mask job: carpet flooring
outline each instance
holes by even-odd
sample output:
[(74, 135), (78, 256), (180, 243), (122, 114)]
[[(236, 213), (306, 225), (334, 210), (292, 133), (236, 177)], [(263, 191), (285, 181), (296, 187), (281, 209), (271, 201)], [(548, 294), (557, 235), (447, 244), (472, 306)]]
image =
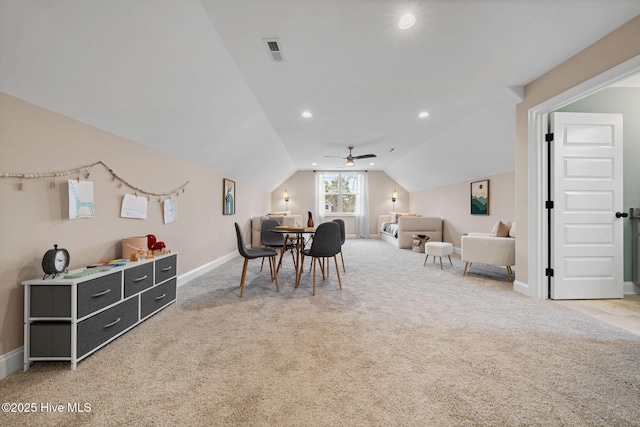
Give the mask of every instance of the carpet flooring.
[[(333, 262), (328, 280), (319, 280), (315, 298), (311, 294), (311, 274), (304, 272), (300, 287), (295, 289), (291, 258), (286, 258), (279, 276), (280, 292), (271, 284), (267, 265), (261, 273), (259, 259), (250, 262), (243, 298), (238, 298), (242, 259), (237, 258), (179, 287), (177, 302), (79, 363), (76, 371), (69, 371), (69, 363), (35, 362), (29, 371), (16, 373), (0, 381), (2, 402), (37, 403), (36, 413), (0, 413), (1, 426), (210, 426), (623, 426), (640, 426), (640, 337), (554, 302), (535, 300), (514, 292), (503, 268), (474, 265), (466, 277), (462, 276), (463, 262), (453, 256), (454, 266), (430, 262), (423, 267), (424, 254), (399, 249), (379, 240), (348, 240), (343, 248), (347, 271), (341, 274), (344, 289), (340, 292)], [(41, 411), (42, 403), (88, 403), (91, 411)]]

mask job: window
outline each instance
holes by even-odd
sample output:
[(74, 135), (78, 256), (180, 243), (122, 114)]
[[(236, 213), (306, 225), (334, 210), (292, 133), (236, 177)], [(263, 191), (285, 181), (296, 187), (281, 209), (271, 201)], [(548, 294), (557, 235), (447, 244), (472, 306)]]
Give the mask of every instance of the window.
[(356, 202), (359, 196), (358, 179), (358, 173), (324, 172), (324, 181), (325, 201), (324, 205), (326, 214), (342, 214), (346, 213), (351, 214), (356, 214)]

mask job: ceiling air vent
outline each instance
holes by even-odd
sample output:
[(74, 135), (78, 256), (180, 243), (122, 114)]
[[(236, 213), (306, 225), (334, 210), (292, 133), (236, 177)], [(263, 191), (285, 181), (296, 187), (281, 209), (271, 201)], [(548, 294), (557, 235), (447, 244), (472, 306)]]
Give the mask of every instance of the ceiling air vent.
[(283, 60), (282, 54), (280, 48), (278, 39), (263, 39), (266, 44), (268, 50), (270, 55), (271, 60), (275, 62), (282, 62)]

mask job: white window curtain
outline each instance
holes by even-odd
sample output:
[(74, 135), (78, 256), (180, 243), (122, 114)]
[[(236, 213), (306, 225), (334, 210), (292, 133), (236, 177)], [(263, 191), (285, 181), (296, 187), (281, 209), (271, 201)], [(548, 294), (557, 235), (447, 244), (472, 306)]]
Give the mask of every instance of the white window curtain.
[(360, 172), (358, 175), (358, 189), (359, 193), (356, 199), (356, 216), (355, 220), (356, 234), (357, 238), (370, 238), (369, 223), (368, 177), (368, 172)]
[(325, 196), (324, 177), (324, 173), (321, 171), (315, 171), (314, 176), (314, 225), (319, 225), (325, 221)]

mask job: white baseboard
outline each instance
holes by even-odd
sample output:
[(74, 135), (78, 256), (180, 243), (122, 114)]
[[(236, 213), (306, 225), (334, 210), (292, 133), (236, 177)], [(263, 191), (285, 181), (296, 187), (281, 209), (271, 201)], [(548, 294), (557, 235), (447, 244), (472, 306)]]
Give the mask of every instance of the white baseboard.
[(623, 291), (625, 295), (632, 294), (640, 294), (640, 286), (635, 285), (633, 282), (624, 282), (624, 291)]
[(532, 298), (536, 298), (536, 296), (530, 294), (531, 291), (528, 284), (527, 283), (516, 280), (513, 283), (513, 290), (517, 292), (523, 294)]
[(238, 252), (235, 251), (222, 257), (203, 265), (183, 274), (178, 277), (177, 286), (179, 287), (193, 279), (214, 269), (220, 266), (234, 258), (240, 256)]
[(19, 348), (11, 351), (3, 355), (0, 355), (0, 379), (4, 378), (10, 375), (23, 369), (24, 363), (24, 356), (23, 347)]

